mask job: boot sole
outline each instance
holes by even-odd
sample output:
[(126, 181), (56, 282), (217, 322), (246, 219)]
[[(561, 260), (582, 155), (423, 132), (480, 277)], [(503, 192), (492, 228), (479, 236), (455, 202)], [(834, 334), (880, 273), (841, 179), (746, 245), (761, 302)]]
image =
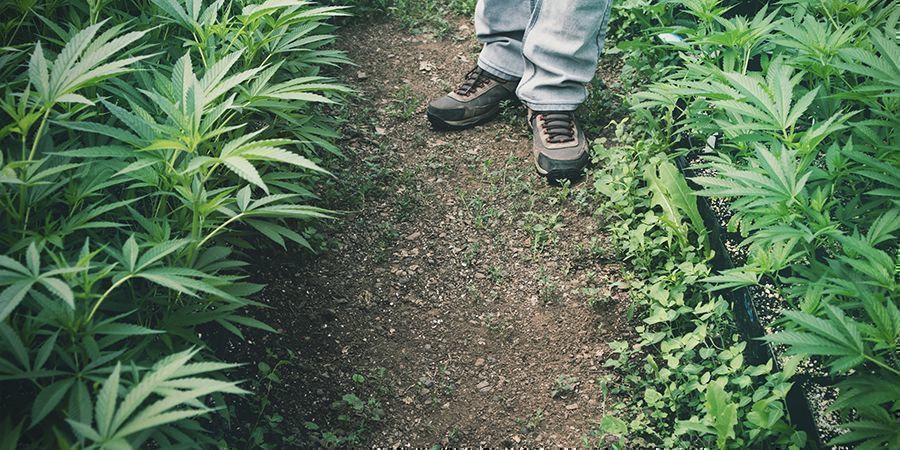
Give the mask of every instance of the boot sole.
[(535, 164), (536, 172), (541, 176), (551, 181), (564, 179), (577, 180), (583, 177), (583, 171), (590, 163), (590, 156), (588, 152), (585, 152), (579, 159), (565, 162), (568, 167), (557, 168), (550, 170), (546, 170), (540, 167), (536, 159), (535, 160)]
[(434, 129), (440, 131), (455, 131), (467, 129), (483, 124), (492, 120), (500, 113), (500, 107), (498, 106), (481, 115), (458, 121), (446, 121), (432, 114), (430, 111), (426, 112), (427, 117), (433, 128)]

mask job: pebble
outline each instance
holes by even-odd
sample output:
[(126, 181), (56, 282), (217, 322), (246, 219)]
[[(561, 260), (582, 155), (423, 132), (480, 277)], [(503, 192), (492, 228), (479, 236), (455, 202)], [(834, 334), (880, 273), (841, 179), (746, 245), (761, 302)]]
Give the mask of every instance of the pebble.
[(484, 365), (485, 361), (483, 358), (479, 358), (475, 361), (475, 365), (476, 367)]
[(476, 387), (477, 389), (482, 390), (489, 387), (489, 385), (490, 385), (488, 381), (481, 381)]
[(579, 405), (576, 403), (572, 403), (574, 404), (567, 405), (565, 408), (568, 410), (573, 410), (578, 409)]

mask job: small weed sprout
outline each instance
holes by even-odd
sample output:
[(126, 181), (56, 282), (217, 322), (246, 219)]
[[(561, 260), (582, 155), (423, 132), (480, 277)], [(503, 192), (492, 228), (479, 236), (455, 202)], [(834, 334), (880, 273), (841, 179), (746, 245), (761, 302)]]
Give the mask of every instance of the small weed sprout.
[(576, 391), (578, 381), (576, 377), (570, 375), (560, 374), (555, 381), (551, 393), (551, 397), (555, 399), (563, 399), (571, 397)]

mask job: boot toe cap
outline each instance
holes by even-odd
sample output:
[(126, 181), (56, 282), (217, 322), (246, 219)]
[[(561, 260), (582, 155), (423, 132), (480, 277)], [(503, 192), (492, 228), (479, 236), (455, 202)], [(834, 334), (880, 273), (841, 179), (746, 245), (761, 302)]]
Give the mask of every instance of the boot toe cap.
[(428, 114), (446, 121), (457, 121), (465, 118), (465, 106), (460, 102), (448, 96), (445, 96), (434, 100), (428, 105), (427, 110)]
[(582, 170), (587, 166), (590, 160), (590, 156), (586, 146), (582, 145), (568, 149), (555, 150), (549, 151), (545, 150), (538, 153), (536, 159), (536, 164), (541, 174), (551, 176), (572, 176), (580, 174)]

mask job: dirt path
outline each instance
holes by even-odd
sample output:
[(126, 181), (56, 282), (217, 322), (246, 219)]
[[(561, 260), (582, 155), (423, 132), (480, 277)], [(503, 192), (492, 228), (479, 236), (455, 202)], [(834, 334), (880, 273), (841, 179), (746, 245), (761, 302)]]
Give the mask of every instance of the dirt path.
[[(604, 400), (603, 381), (610, 381), (601, 365), (610, 352), (606, 343), (618, 338), (625, 317), (623, 296), (613, 286), (620, 276), (582, 190), (590, 186), (552, 187), (534, 174), (523, 109), (511, 106), (499, 120), (473, 130), (455, 133), (431, 132), (423, 115), (426, 100), (444, 92), (474, 64), (477, 49), (469, 24), (462, 22), (458, 31), (442, 39), (398, 33), (393, 23), (358, 26), (343, 31), (342, 44), (358, 67), (343, 70), (345, 80), (362, 94), (349, 106), (342, 147), (349, 158), (338, 176), (354, 195), (342, 199), (338, 207), (351, 210), (335, 233), (336, 249), (306, 261), (288, 253), (258, 260), (256, 279), (269, 285), (259, 298), (273, 307), (260, 317), (283, 332), (277, 335), (254, 334), (246, 351), (257, 355), (269, 350), (276, 359), (289, 360), (272, 395), (273, 409), (285, 417), (284, 429), (308, 443), (311, 435), (304, 423), (315, 422), (321, 432), (360, 433), (362, 444), (383, 446), (480, 445), (579, 445), (611, 400)], [(345, 405), (332, 403), (348, 393), (373, 400), (348, 421), (333, 418)]]

